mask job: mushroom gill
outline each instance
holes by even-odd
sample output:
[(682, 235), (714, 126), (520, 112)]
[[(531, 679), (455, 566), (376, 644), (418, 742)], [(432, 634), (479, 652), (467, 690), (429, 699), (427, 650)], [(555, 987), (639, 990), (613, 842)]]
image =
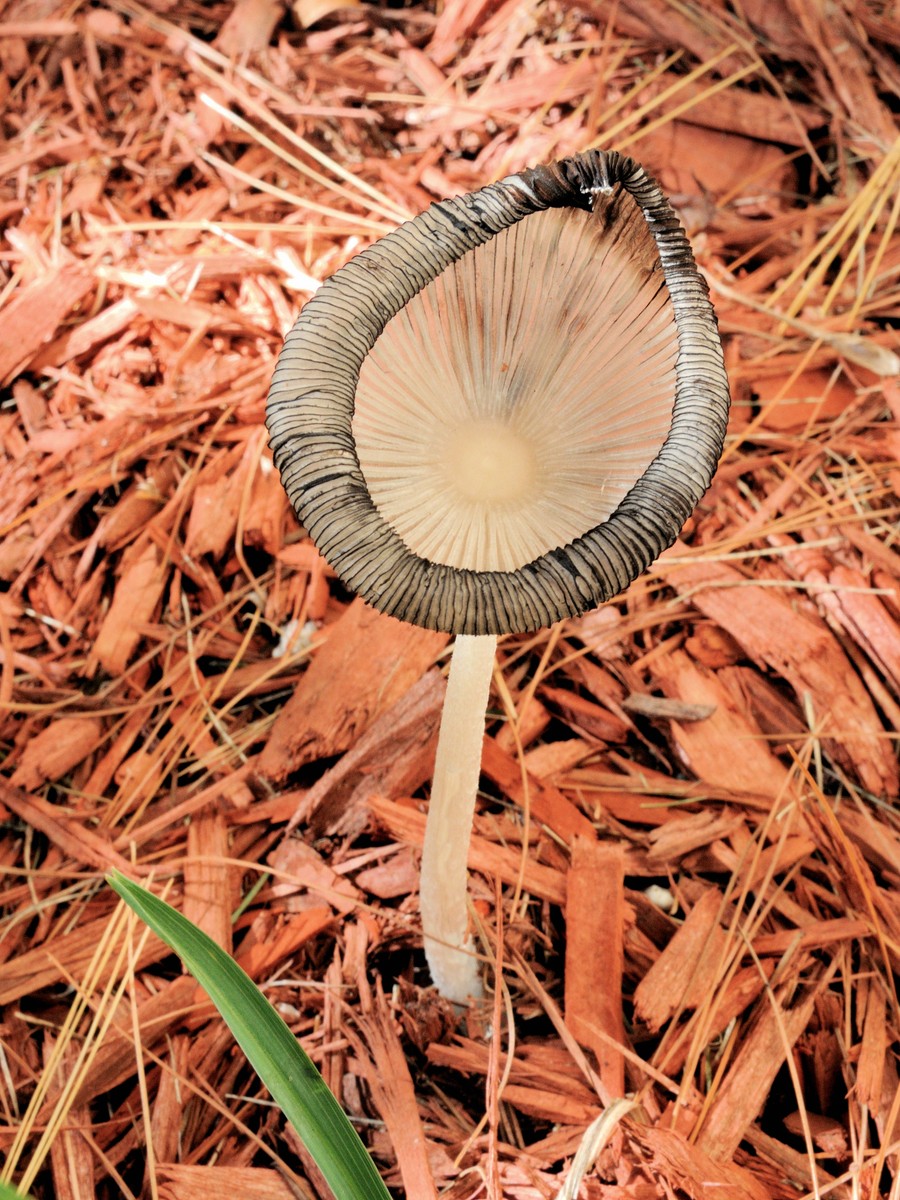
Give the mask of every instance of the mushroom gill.
[(510, 572), (572, 541), (608, 518), (659, 451), (671, 427), (676, 380), (677, 329), (652, 235), (629, 194), (603, 198), (594, 212), (552, 209), (532, 214), (451, 264), (389, 321), (361, 366), (351, 430), (360, 466), (375, 508), (414, 554), (457, 569)]

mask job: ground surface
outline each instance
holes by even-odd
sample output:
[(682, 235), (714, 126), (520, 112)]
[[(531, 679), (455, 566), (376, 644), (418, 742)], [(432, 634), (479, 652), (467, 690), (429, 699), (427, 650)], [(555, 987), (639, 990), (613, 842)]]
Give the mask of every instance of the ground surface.
[[(897, 749), (900, 726), (900, 253), (899, 14), (890, 4), (797, 0), (453, 3), (340, 9), (271, 0), (74, 3), (10, 0), (0, 6), (0, 534), (0, 904), (0, 1140), (9, 1175), (40, 1197), (324, 1196), (314, 1169), (203, 998), (158, 941), (141, 942), (102, 880), (113, 865), (154, 884), (237, 957), (291, 1024), (352, 1116), (397, 1195), (538, 1199), (578, 1185), (590, 1199), (900, 1196), (897, 1068), (900, 846)], [(377, 616), (344, 593), (297, 528), (267, 454), (262, 405), (282, 336), (311, 290), (366, 242), (435, 200), (592, 145), (625, 149), (658, 173), (687, 226), (719, 312), (735, 405), (721, 470), (679, 544), (621, 599), (585, 619), (501, 643), (471, 862), (490, 1000), (461, 1023), (425, 989), (416, 872), (448, 640)], [(637, 1100), (594, 1156), (584, 1131), (623, 1090)]]

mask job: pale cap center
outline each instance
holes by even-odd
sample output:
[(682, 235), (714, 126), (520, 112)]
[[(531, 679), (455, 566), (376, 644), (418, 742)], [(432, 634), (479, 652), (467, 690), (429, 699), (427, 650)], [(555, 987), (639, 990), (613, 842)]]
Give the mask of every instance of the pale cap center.
[(442, 464), (448, 483), (468, 500), (485, 503), (508, 503), (517, 501), (528, 495), (533, 486), (537, 470), (536, 456), (528, 441), (508, 425), (498, 420), (476, 418), (463, 422), (453, 432)]

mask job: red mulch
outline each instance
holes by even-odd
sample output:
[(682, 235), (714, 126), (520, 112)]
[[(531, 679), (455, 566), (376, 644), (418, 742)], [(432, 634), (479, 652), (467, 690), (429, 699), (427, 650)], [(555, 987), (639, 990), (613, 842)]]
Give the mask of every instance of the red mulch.
[[(314, 1056), (398, 1196), (613, 1200), (900, 1197), (898, 744), (900, 740), (900, 13), (881, 0), (740, 0), (548, 0), (336, 7), (320, 0), (109, 0), (105, 3), (0, 2), (0, 822), (0, 1140), (8, 1177), (43, 1198), (325, 1197), (317, 1172), (196, 986), (162, 944), (127, 924), (102, 876), (114, 866), (160, 888), (247, 968)], [(427, 988), (417, 911), (417, 870), (448, 640), (379, 616), (347, 595), (297, 527), (267, 453), (262, 407), (281, 338), (312, 289), (369, 240), (433, 201), (595, 144), (629, 151), (659, 175), (688, 228), (717, 305), (735, 401), (730, 435), (718, 476), (677, 546), (619, 600), (575, 622), (500, 643), (503, 686), (493, 696), (470, 865), (490, 1000), (461, 1020)]]

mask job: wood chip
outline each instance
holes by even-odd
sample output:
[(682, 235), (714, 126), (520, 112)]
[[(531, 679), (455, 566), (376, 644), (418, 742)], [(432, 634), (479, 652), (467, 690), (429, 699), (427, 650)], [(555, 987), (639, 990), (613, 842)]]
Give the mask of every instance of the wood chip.
[(593, 839), (576, 838), (572, 848), (572, 861), (567, 880), (565, 1006), (566, 1020), (579, 1042), (593, 1051), (598, 1064), (600, 1077), (610, 1098), (624, 1096), (624, 1058), (616, 1046), (624, 1042), (625, 1033), (620, 1000), (623, 973), (624, 893), (624, 855), (621, 846), (602, 844)]
[(12, 785), (30, 789), (35, 788), (47, 780), (57, 780), (86, 758), (95, 750), (102, 731), (102, 723), (96, 718), (67, 717), (59, 720), (28, 741), (11, 779)]
[(425, 1136), (419, 1113), (413, 1081), (396, 1026), (380, 988), (373, 993), (363, 987), (363, 1011), (357, 1023), (362, 1037), (357, 1042), (357, 1051), (362, 1067), (362, 1073), (375, 1097), (378, 1108), (387, 1127), (398, 1162), (406, 1195), (436, 1200), (437, 1192), (427, 1156)]
[(809, 692), (817, 719), (824, 731), (823, 740), (839, 762), (855, 769), (864, 785), (877, 793), (897, 796), (900, 783), (897, 760), (880, 735), (880, 722), (870, 699), (839, 646), (825, 626), (806, 611), (798, 610), (774, 591), (748, 582), (738, 571), (723, 564), (668, 565), (665, 561), (658, 570), (682, 592), (690, 588), (693, 603), (706, 615), (718, 621), (751, 656), (783, 676), (801, 698)]
[(668, 945), (641, 981), (635, 993), (635, 1009), (651, 1030), (658, 1030), (677, 1011), (692, 1008), (703, 1002), (718, 981), (727, 945), (725, 932), (719, 923), (721, 898), (715, 889), (710, 889), (694, 906)]
[(710, 1109), (700, 1134), (699, 1145), (717, 1162), (726, 1162), (731, 1159), (782, 1064), (805, 1027), (826, 979), (826, 974), (792, 1006), (787, 1008), (783, 1000), (772, 999), (767, 995), (759, 999), (753, 1023), (743, 1038), (735, 1059)]
[(67, 264), (50, 270), (24, 287), (6, 307), (3, 312), (4, 336), (0, 348), (0, 380), (6, 380), (25, 364), (36, 351), (53, 337), (63, 319), (77, 307), (95, 285), (93, 275), (77, 264)]
[(301, 683), (283, 709), (258, 762), (259, 773), (269, 779), (282, 779), (305, 763), (346, 750), (352, 741), (409, 689), (421, 677), (448, 640), (445, 635), (428, 632), (379, 614), (356, 599), (331, 630), (327, 642), (317, 651)]

